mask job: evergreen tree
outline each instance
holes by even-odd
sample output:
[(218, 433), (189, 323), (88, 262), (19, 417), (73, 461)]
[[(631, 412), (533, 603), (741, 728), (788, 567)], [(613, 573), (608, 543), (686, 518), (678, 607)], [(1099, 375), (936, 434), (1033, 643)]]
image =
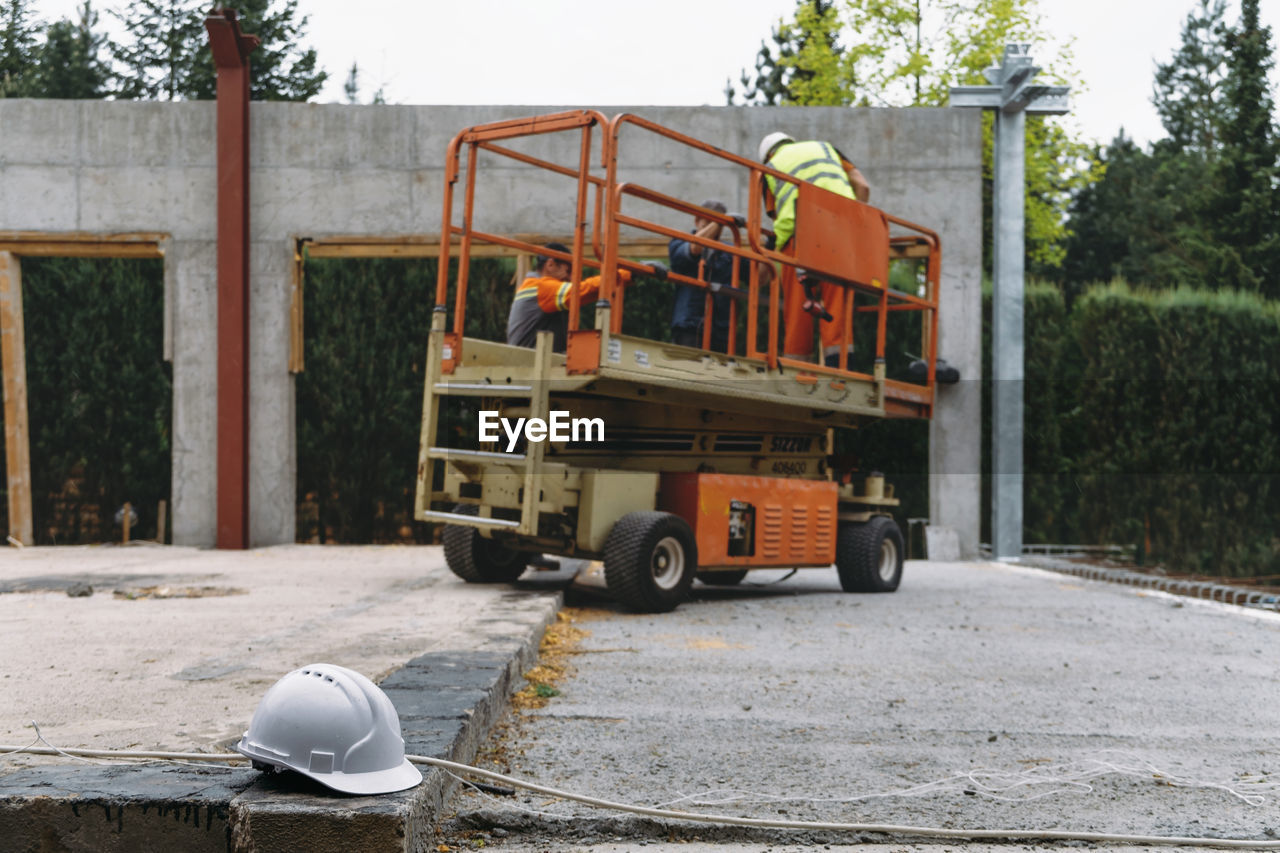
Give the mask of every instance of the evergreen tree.
[[(308, 20), (306, 16), (298, 17), (297, 0), (287, 0), (279, 4), (272, 0), (236, 0), (223, 5), (237, 11), (242, 32), (259, 36), (261, 44), (250, 56), (250, 93), (253, 100), (308, 101), (319, 94), (328, 75), (318, 68), (316, 50), (301, 46)], [(194, 67), (188, 97), (211, 100), (216, 95), (216, 75), (206, 37), (200, 44), (199, 57)]]
[(1185, 22), (1181, 47), (1168, 63), (1158, 66), (1153, 99), (1168, 135), (1144, 153), (1126, 140), (1118, 140), (1108, 151), (1104, 181), (1077, 197), (1071, 212), (1066, 279), (1075, 288), (1088, 281), (1118, 277), (1149, 286), (1242, 287), (1280, 296), (1280, 167), (1267, 76), (1271, 63), (1268, 31), (1257, 24), (1257, 0), (1244, 0), (1240, 25), (1229, 30), (1222, 24), (1222, 0), (1200, 0)]
[(1280, 141), (1273, 123), (1268, 73), (1272, 65), (1269, 28), (1258, 23), (1258, 0), (1243, 0), (1240, 24), (1229, 34), (1227, 59), (1228, 75), (1223, 87), (1227, 116), (1223, 128), (1223, 145), (1206, 190), (1207, 197), (1205, 225), (1217, 242), (1208, 256), (1210, 274), (1223, 283), (1262, 291), (1268, 298), (1280, 298)]
[(198, 0), (134, 0), (122, 11), (112, 11), (127, 30), (127, 40), (111, 44), (114, 57), (123, 68), (118, 93), (121, 97), (136, 99), (174, 100), (191, 96), (192, 80), (201, 42), (207, 40), (203, 22), (203, 4)]
[(1203, 284), (1205, 272), (1201, 259), (1205, 239), (1192, 199), (1203, 187), (1203, 172), (1198, 157), (1162, 143), (1146, 153), (1121, 131), (1105, 150), (1097, 153), (1104, 172), (1101, 179), (1078, 192), (1070, 207), (1070, 233), (1065, 246), (1065, 258), (1060, 276), (1068, 300), (1074, 300), (1088, 283), (1121, 279), (1154, 287)]
[(1121, 130), (1108, 147), (1095, 149), (1095, 157), (1104, 171), (1100, 180), (1082, 189), (1073, 200), (1070, 209), (1070, 231), (1062, 273), (1068, 297), (1073, 300), (1085, 283), (1109, 280), (1120, 275), (1119, 268), (1128, 256), (1128, 230), (1132, 224), (1128, 220), (1132, 208), (1131, 201), (1135, 188), (1135, 161), (1141, 162), (1147, 156)]
[(44, 44), (37, 53), (36, 66), (31, 75), (28, 93), (33, 97), (97, 99), (107, 94), (111, 71), (101, 56), (107, 39), (95, 31), (99, 17), (91, 8), (89, 0), (85, 1), (78, 11), (78, 21), (64, 20), (52, 24), (46, 31)]
[[(213, 99), (216, 95), (216, 75), (204, 23), (208, 6), (195, 0), (136, 0), (122, 13), (117, 13), (129, 34), (129, 41), (114, 48), (116, 58), (127, 70), (119, 93), (124, 97), (169, 99)], [(225, 5), (236, 10), (242, 32), (260, 37), (262, 43), (250, 56), (250, 97), (255, 100), (308, 100), (319, 94), (328, 75), (318, 68), (316, 50), (300, 47), (308, 18), (297, 16), (297, 0), (286, 0), (278, 5), (271, 0), (240, 0)]]
[(1157, 65), (1152, 99), (1174, 150), (1197, 152), (1207, 157), (1215, 156), (1222, 140), (1222, 88), (1226, 75), (1225, 37), (1227, 30), (1224, 20), (1225, 0), (1199, 0), (1199, 6), (1188, 15), (1183, 25), (1181, 46), (1168, 63)]
[(347, 102), (353, 104), (358, 103), (359, 97), (358, 67), (357, 62), (353, 62), (343, 88)]
[[(842, 52), (837, 35), (840, 25), (834, 0), (798, 0), (794, 22), (780, 21), (772, 30), (773, 47), (762, 41), (756, 60), (754, 79), (744, 68), (739, 80), (745, 104), (776, 105), (792, 103), (816, 103), (813, 90), (816, 78), (826, 91), (827, 97), (840, 103), (840, 89), (829, 84), (834, 78), (830, 72), (839, 63)], [(732, 83), (726, 83), (726, 101), (732, 106), (736, 93)], [(822, 74), (820, 70), (825, 67), (828, 73)]]
[(35, 60), (38, 28), (30, 10), (31, 0), (0, 0), (0, 97), (23, 96), (26, 83), (25, 77), (31, 70)]
[[(360, 72), (357, 63), (353, 61), (343, 88), (347, 103), (356, 104), (360, 103)], [(369, 103), (374, 104), (386, 104), (384, 90), (380, 87), (374, 93)]]

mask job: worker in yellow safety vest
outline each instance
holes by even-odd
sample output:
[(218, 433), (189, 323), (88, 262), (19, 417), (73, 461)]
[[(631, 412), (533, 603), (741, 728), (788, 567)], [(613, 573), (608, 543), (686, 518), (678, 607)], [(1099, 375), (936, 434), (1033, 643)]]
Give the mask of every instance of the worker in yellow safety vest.
[[(797, 281), (795, 267), (785, 267), (782, 279), (785, 318), (784, 357), (806, 359), (812, 355), (814, 317), (823, 319), (819, 329), (825, 361), (833, 366), (837, 363), (841, 335), (844, 324), (843, 288), (823, 281), (819, 290), (816, 286), (802, 287)], [(859, 170), (830, 143), (821, 141), (797, 141), (785, 132), (774, 132), (763, 138), (759, 150), (759, 159), (769, 167), (848, 198), (867, 202), (870, 190), (869, 185)], [(766, 175), (766, 200), (769, 214), (773, 219), (777, 250), (785, 253), (794, 233), (798, 191), (794, 183)]]

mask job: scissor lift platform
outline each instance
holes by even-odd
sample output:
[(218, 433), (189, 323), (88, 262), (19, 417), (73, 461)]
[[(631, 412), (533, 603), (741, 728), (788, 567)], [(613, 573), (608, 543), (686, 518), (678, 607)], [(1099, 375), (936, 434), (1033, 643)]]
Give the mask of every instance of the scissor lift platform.
[[(518, 577), (537, 553), (600, 559), (609, 591), (635, 610), (670, 610), (686, 596), (695, 576), (706, 583), (735, 584), (752, 568), (836, 565), (845, 590), (893, 591), (902, 577), (902, 537), (890, 514), (898, 499), (877, 473), (854, 481), (830, 465), (834, 430), (881, 418), (927, 418), (932, 414), (939, 249), (936, 234), (863, 205), (802, 185), (796, 230), (804, 229), (807, 199), (819, 206), (826, 242), (809, 240), (788, 255), (764, 247), (759, 209), (759, 176), (790, 177), (633, 116), (604, 117), (585, 111), (472, 128), (457, 135), (449, 148), (440, 277), (427, 357), (415, 516), (444, 525), (445, 556), (454, 572), (469, 582), (507, 581)], [(476, 241), (555, 256), (544, 247), (476, 229), (472, 217), (477, 151), (483, 148), (578, 178), (577, 229), (572, 239), (572, 281), (566, 353), (553, 352), (553, 334), (542, 331), (533, 350), (464, 336), (469, 252)], [(728, 354), (622, 334), (624, 290), (613, 282), (619, 269), (643, 276), (653, 266), (620, 258), (619, 225), (645, 229), (663, 237), (702, 238), (622, 213), (628, 196), (722, 222), (734, 242), (704, 244), (730, 253), (749, 270), (745, 340), (738, 341), (738, 302), (734, 303)], [(759, 273), (763, 264), (798, 265), (846, 287), (844, 343), (851, 346), (854, 314), (871, 314), (877, 322), (872, 373), (854, 371), (843, 354), (835, 368), (778, 356), (779, 294)], [(744, 220), (616, 179), (617, 138), (630, 125), (715, 154), (751, 171), (752, 207)], [(444, 402), (462, 397), (505, 418), (546, 420), (557, 410), (606, 425), (603, 440), (507, 441), (456, 447)], [(923, 383), (896, 381), (884, 376), (885, 317), (893, 310), (919, 311), (927, 377)], [(577, 171), (496, 146), (496, 139), (569, 130), (583, 134)], [(891, 257), (917, 257), (927, 262), (924, 294), (897, 293), (887, 286)], [(600, 269), (602, 284), (592, 329), (582, 325), (577, 285), (588, 265)], [(453, 225), (452, 200), (462, 146), (470, 146), (462, 223)], [(605, 178), (594, 176), (589, 167), (591, 129), (603, 125)], [(847, 214), (849, 244), (860, 258), (847, 263), (833, 243)], [(587, 198), (596, 190), (596, 217), (587, 244)], [(455, 247), (460, 260), (456, 283), (449, 280), (448, 256)], [(705, 279), (671, 275), (670, 281), (705, 288)], [(450, 283), (456, 286), (452, 319), (447, 309)], [(891, 236), (893, 222), (910, 232)]]
[(641, 402), (660, 400), (666, 403), (757, 414), (762, 405), (771, 407), (771, 417), (809, 424), (856, 426), (860, 419), (886, 417), (885, 393), (898, 394), (897, 406), (921, 405), (925, 398), (901, 390), (885, 391), (883, 382), (802, 368), (769, 369), (764, 360), (725, 354), (616, 334), (610, 338), (610, 357), (593, 374), (571, 373), (567, 355), (552, 353), (545, 377), (536, 370), (534, 350), (472, 339), (466, 340), (463, 360), (433, 388), (435, 392), (500, 397), (525, 393), (533, 382), (549, 382), (553, 393), (571, 392)]

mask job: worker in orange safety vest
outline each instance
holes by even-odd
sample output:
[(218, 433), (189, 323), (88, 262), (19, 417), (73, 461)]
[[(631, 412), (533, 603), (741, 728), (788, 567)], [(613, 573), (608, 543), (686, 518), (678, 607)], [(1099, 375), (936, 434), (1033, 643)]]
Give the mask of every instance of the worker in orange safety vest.
[[(511, 345), (533, 348), (537, 333), (546, 330), (554, 332), (554, 352), (564, 352), (567, 344), (568, 314), (573, 285), (570, 280), (572, 271), (570, 262), (550, 255), (539, 255), (535, 267), (519, 284), (511, 305), (506, 334), (506, 342)], [(582, 279), (579, 285), (580, 303), (594, 302), (600, 289), (600, 275)], [(568, 254), (570, 250), (563, 243), (546, 243), (543, 248), (556, 252)], [(631, 275), (627, 270), (618, 269), (617, 282), (623, 286), (629, 283)]]

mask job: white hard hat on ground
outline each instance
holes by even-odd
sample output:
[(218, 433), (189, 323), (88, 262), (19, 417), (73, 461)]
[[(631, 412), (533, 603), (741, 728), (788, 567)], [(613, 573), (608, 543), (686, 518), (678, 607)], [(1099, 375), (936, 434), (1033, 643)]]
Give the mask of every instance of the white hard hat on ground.
[(785, 142), (795, 142), (794, 138), (784, 132), (776, 131), (769, 134), (763, 138), (760, 144), (758, 152), (758, 160), (761, 162), (766, 162), (774, 147)]
[(343, 667), (327, 664), (312, 664), (289, 673), (273, 685), (262, 698), (246, 732), (234, 749), (256, 762), (296, 771), (338, 791), (353, 794), (381, 794), (407, 789), (421, 783), (422, 775), (405, 757), (398, 714), (387, 695), (365, 676)]

